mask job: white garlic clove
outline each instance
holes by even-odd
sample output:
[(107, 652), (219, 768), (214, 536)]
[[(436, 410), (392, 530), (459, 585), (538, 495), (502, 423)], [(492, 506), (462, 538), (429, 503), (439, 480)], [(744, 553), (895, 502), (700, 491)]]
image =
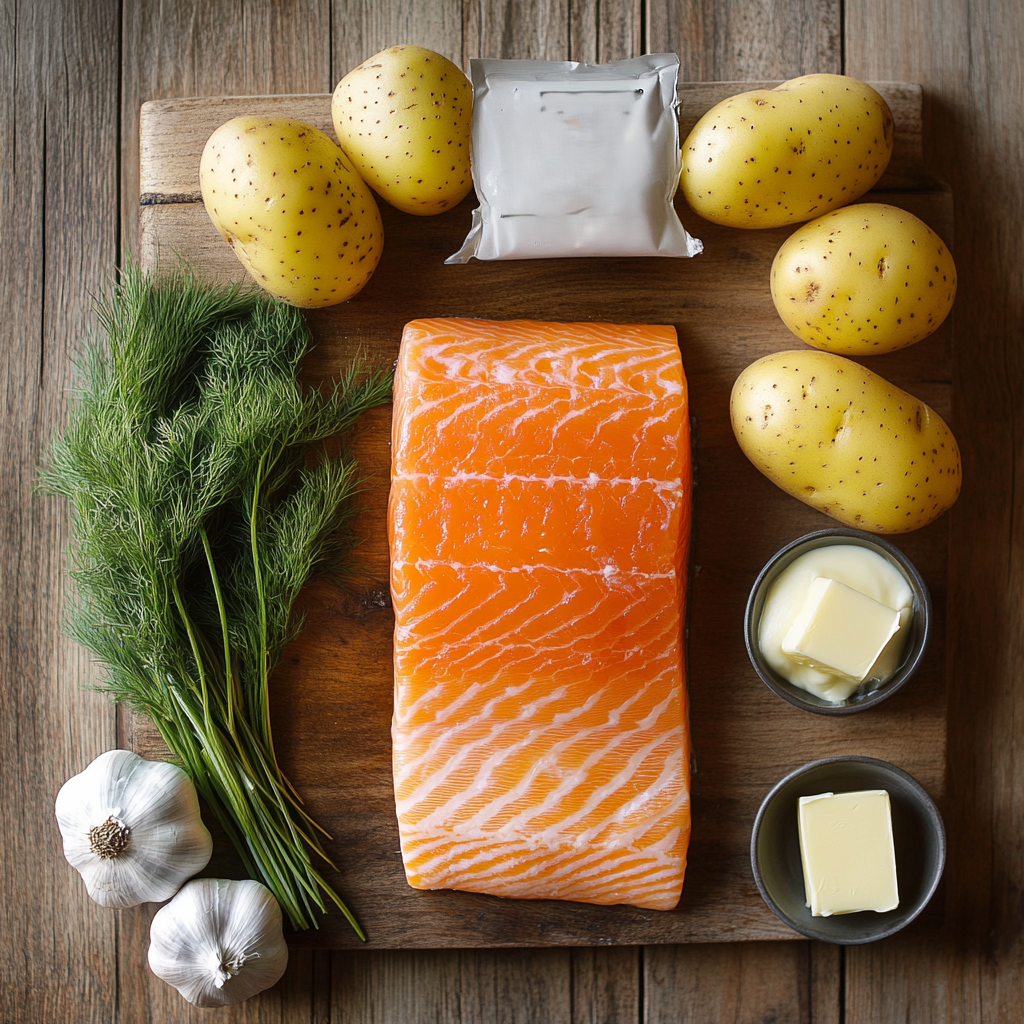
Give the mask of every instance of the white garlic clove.
[(270, 890), (259, 882), (248, 880), (199, 879), (189, 882), (154, 917), (150, 932), (149, 965), (155, 975), (175, 987), (186, 1000), (202, 1008), (238, 1003), (275, 984), (282, 977), (288, 963), (288, 949), (284, 939), (280, 906)]
[(112, 750), (100, 755), (81, 773), (68, 780), (56, 796), (55, 813), (63, 839), (65, 858), (80, 872), (90, 896), (103, 907), (126, 908), (145, 902), (162, 902), (172, 896), (186, 879), (204, 868), (212, 855), (212, 839), (201, 819), (197, 796), (192, 782), (181, 768), (167, 762), (150, 762), (127, 750)]

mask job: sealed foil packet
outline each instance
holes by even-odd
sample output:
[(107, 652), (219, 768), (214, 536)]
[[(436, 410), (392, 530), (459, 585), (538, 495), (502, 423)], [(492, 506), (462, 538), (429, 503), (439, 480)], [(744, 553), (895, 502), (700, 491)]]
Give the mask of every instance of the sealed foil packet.
[(445, 262), (466, 263), (471, 257), (486, 260), (595, 256), (692, 256), (702, 252), (703, 244), (685, 231), (672, 204), (681, 168), (676, 91), (679, 63), (675, 54), (654, 54), (604, 65), (522, 60), (472, 59), (469, 73), (474, 89), (471, 172), (480, 206), (474, 211), (471, 229), (461, 249)]

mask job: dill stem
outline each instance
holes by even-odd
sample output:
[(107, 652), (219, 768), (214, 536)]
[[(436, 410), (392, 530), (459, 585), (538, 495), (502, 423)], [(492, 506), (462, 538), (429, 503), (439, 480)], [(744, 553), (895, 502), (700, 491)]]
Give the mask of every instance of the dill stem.
[[(252, 561), (256, 584), (260, 626), (260, 651), (261, 681), (259, 697), (260, 703), (260, 725), (263, 743), (279, 784), (288, 789), (299, 799), (298, 795), (281, 771), (277, 758), (270, 726), (270, 709), (269, 688), (270, 658), (265, 587), (260, 562), (258, 538), (258, 518), (262, 492), (269, 468), (266, 464), (269, 452), (263, 452), (254, 476), (250, 515), (250, 542)], [(285, 446), (280, 445), (270, 464), (277, 462)]]
[(261, 719), (260, 724), (263, 738), (276, 770), (280, 774), (269, 728), (269, 680), (270, 657), (269, 653), (266, 599), (263, 576), (260, 561), (258, 538), (258, 519), (261, 496), (266, 470), (267, 453), (263, 452), (254, 476), (250, 510), (250, 547), (256, 587), (260, 629), (260, 689)]
[(226, 611), (218, 574), (214, 563), (212, 550), (206, 528), (200, 527), (200, 534), (214, 590), (220, 621), (224, 655), (224, 678), (228, 731), (234, 738), (235, 734), (234, 713), (236, 696), (235, 689), (235, 678), (233, 672)]
[(208, 726), (210, 721), (209, 698), (204, 661), (199, 649), (194, 627), (184, 605), (177, 579), (172, 576), (171, 581), (171, 589), (176, 606), (186, 630), (195, 660), (202, 693), (202, 705), (205, 722)]

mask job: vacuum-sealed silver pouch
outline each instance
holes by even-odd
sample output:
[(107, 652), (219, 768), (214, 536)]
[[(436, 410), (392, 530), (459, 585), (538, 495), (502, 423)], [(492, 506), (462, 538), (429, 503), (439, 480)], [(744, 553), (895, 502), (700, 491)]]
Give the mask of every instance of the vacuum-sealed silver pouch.
[(471, 157), (474, 186), (480, 203), (462, 248), (445, 262), (464, 263), (474, 256), (482, 260), (593, 256), (692, 256), (702, 251), (702, 243), (686, 233), (672, 204), (681, 168), (676, 91), (679, 62), (675, 54), (654, 54), (604, 65), (522, 60), (473, 59), (470, 70), (474, 99)]

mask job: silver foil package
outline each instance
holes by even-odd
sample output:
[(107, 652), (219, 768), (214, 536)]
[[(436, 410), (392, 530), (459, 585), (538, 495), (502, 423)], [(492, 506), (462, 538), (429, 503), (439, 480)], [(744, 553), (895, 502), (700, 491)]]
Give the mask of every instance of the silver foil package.
[(654, 54), (604, 65), (522, 60), (473, 59), (469, 70), (475, 93), (471, 156), (474, 186), (480, 204), (473, 214), (471, 229), (461, 249), (445, 262), (466, 263), (472, 256), (484, 260), (596, 256), (692, 256), (702, 252), (703, 244), (685, 231), (673, 205), (681, 165), (676, 91), (679, 63), (675, 54)]

